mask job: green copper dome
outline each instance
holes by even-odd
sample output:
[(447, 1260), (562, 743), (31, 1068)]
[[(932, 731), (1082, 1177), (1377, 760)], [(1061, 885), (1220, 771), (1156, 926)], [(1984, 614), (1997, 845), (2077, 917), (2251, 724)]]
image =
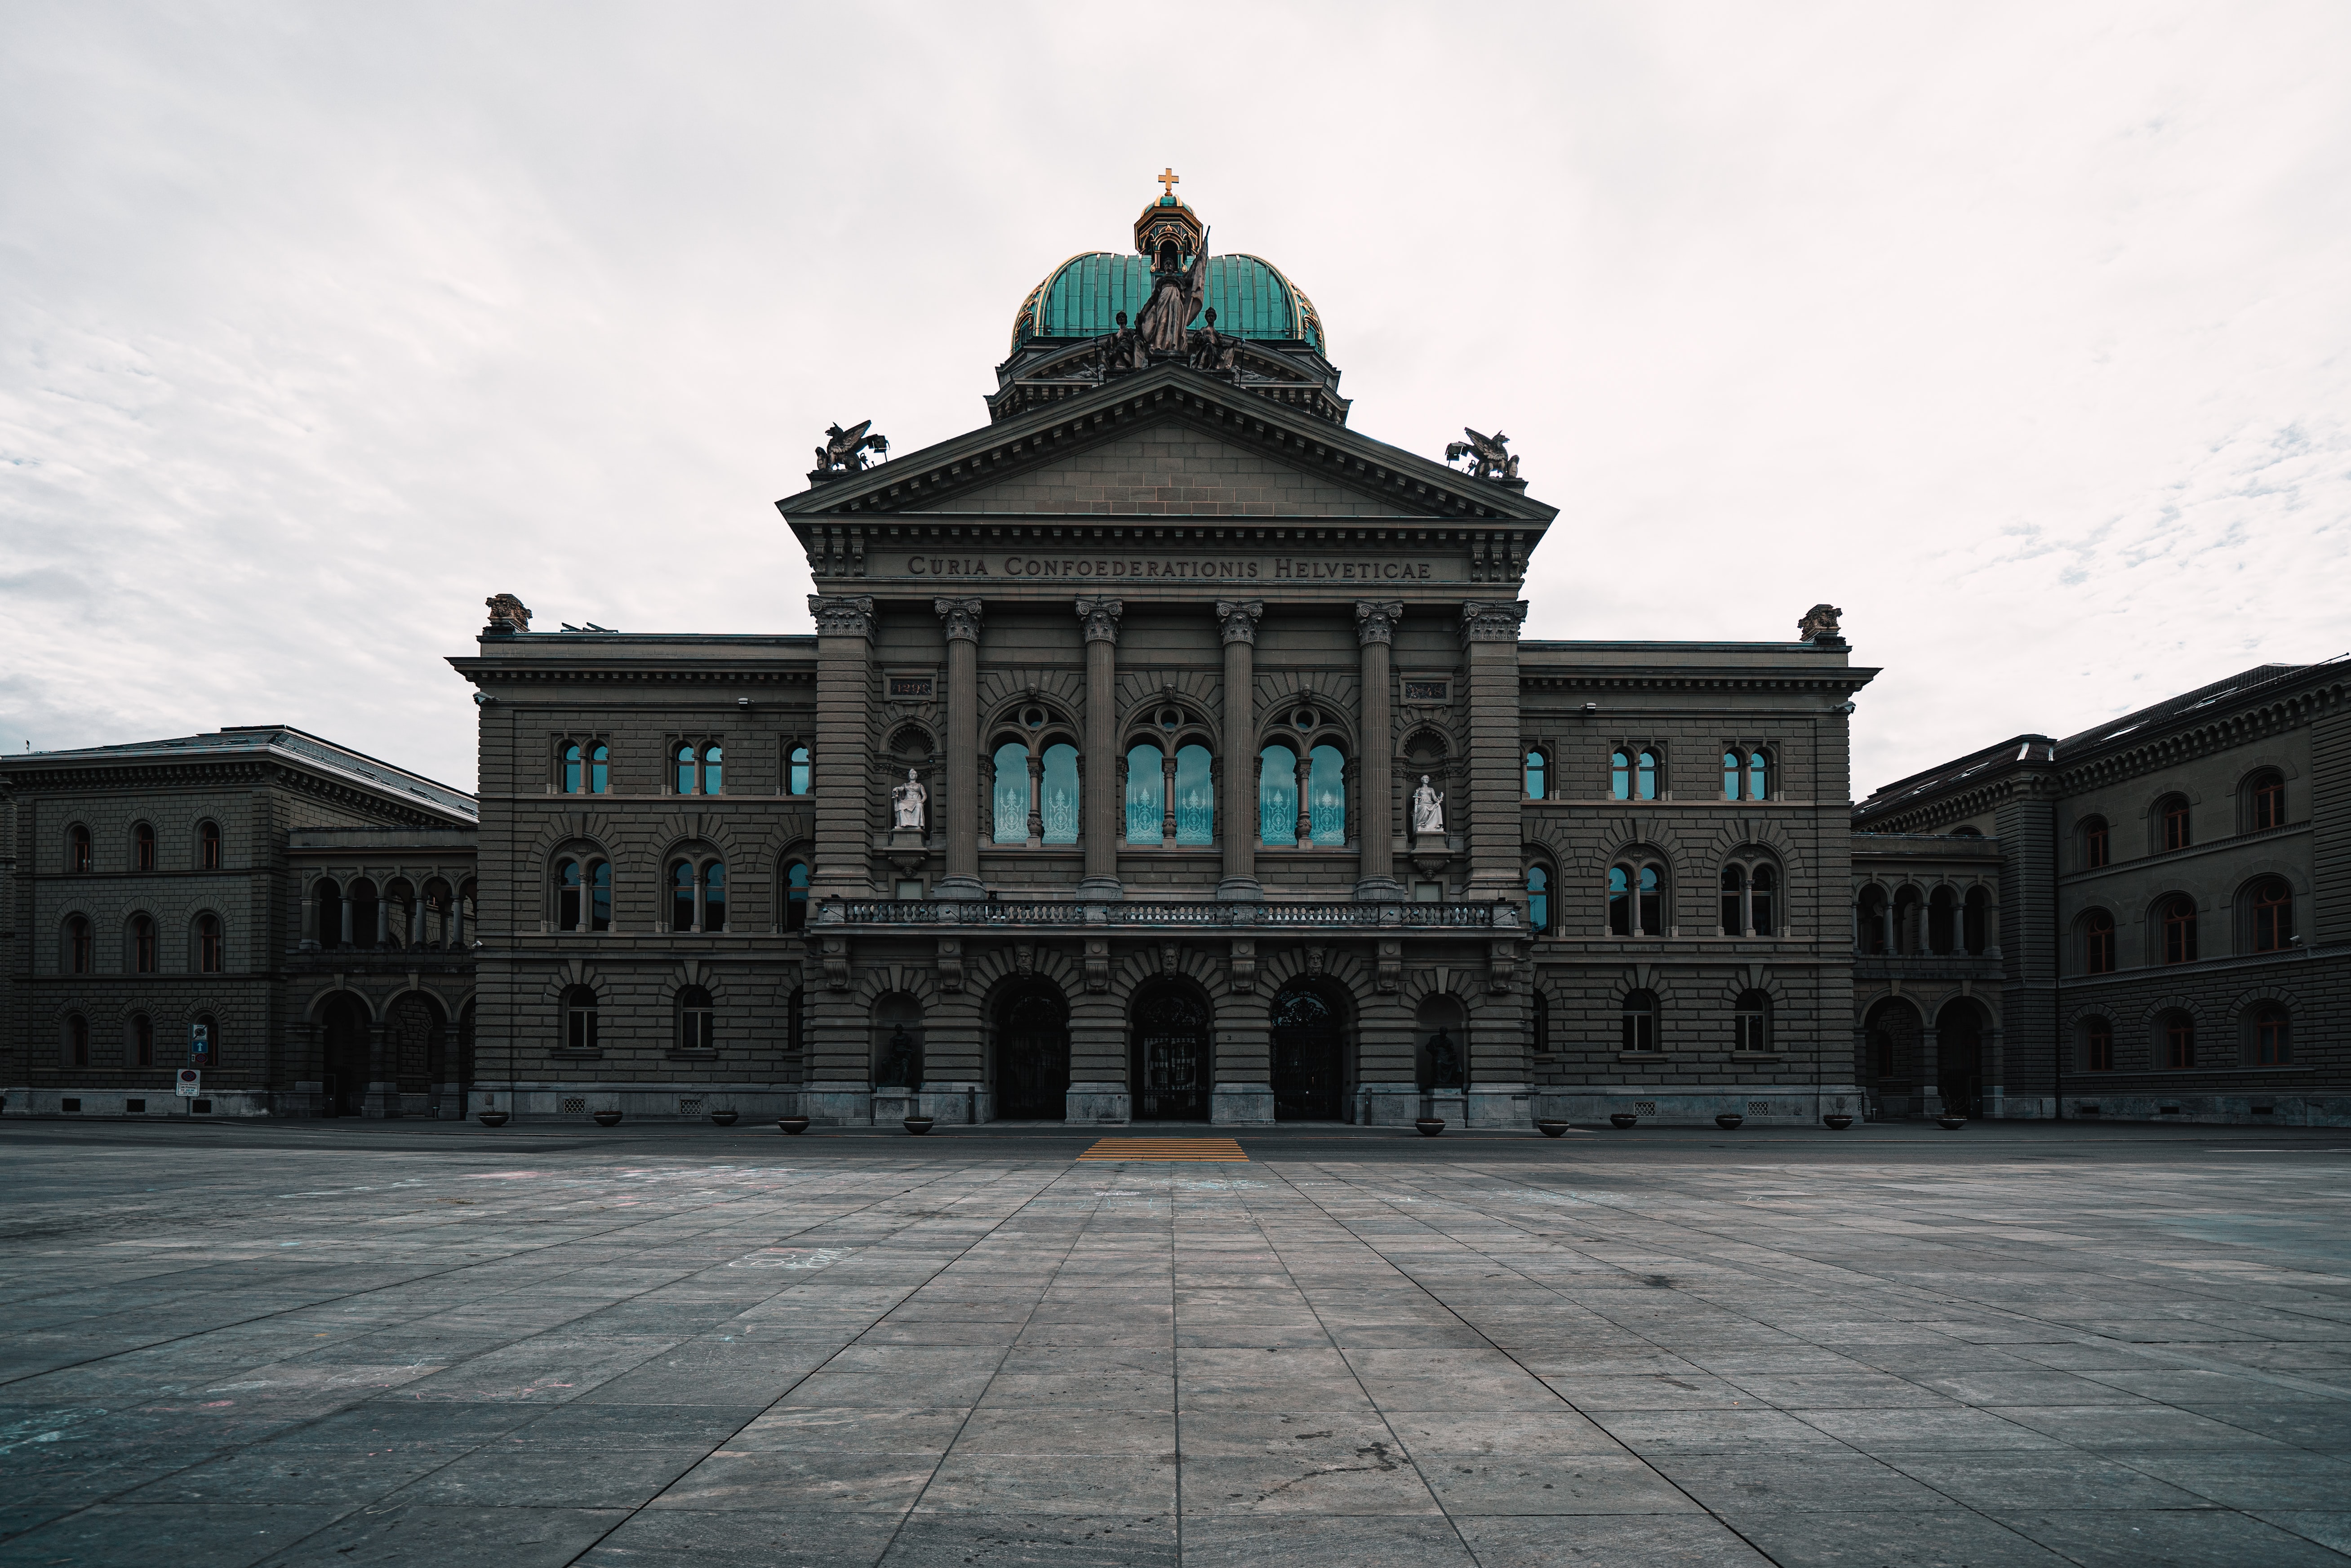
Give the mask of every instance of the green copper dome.
[[(1050, 273), (1024, 301), (1012, 329), (1012, 352), (1037, 340), (1084, 340), (1114, 331), (1122, 310), (1133, 322), (1151, 298), (1151, 262), (1143, 255), (1097, 252), (1074, 256)], [(1244, 340), (1301, 341), (1328, 355), (1322, 325), (1312, 303), (1278, 269), (1259, 257), (1245, 255), (1211, 255), (1207, 261), (1206, 308), (1216, 311), (1217, 331)]]

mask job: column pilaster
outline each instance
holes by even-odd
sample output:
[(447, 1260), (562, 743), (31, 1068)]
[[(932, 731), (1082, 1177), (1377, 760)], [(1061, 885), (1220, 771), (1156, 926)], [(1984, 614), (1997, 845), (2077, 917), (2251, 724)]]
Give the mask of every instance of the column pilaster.
[(946, 874), (933, 891), (939, 899), (978, 901), (987, 897), (985, 885), (977, 875), (980, 809), (978, 788), (978, 723), (977, 681), (977, 653), (982, 621), (982, 601), (977, 598), (938, 599), (933, 604), (942, 622), (948, 653), (946, 796), (943, 810), (946, 825)]
[(810, 883), (810, 899), (871, 897), (873, 893), (869, 831), (868, 712), (872, 682), (870, 669), (873, 601), (870, 596), (811, 595), (807, 602), (818, 627), (818, 717), (815, 779), (816, 848)]
[(1472, 902), (1524, 896), (1519, 858), (1522, 836), (1518, 802), (1520, 747), (1518, 639), (1528, 604), (1512, 601), (1471, 601), (1462, 604), (1461, 635), (1468, 671), (1469, 732), (1468, 775), (1470, 800), (1468, 842), (1469, 873), (1464, 895)]
[(1393, 635), (1403, 612), (1403, 601), (1357, 601), (1355, 605), (1361, 674), (1361, 728), (1355, 793), (1359, 823), (1359, 877), (1353, 895), (1360, 902), (1397, 902), (1405, 892), (1393, 872), (1393, 754), (1391, 700)]
[(1262, 903), (1263, 890), (1254, 873), (1254, 854), (1259, 829), (1257, 818), (1253, 653), (1262, 600), (1216, 601), (1224, 653), (1224, 797), (1221, 803), (1223, 852), (1218, 899), (1231, 902)]
[(1123, 892), (1117, 867), (1118, 818), (1124, 805), (1117, 788), (1115, 687), (1117, 636), (1123, 601), (1107, 598), (1078, 598), (1074, 608), (1083, 628), (1086, 675), (1086, 703), (1083, 726), (1086, 753), (1081, 776), (1081, 834), (1084, 873), (1077, 890), (1080, 900), (1090, 902), (1123, 899)]

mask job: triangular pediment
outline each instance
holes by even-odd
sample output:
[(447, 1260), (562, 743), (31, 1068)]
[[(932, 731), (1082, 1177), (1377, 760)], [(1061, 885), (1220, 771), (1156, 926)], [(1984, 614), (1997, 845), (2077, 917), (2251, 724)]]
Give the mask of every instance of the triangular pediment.
[(1096, 390), (811, 487), (776, 505), (795, 524), (888, 516), (1329, 517), (1424, 520), (1475, 525), (1550, 522), (1557, 509), (1531, 500), (1518, 487), (1472, 478), (1435, 460), (1382, 443), (1213, 376), (1172, 365), (1107, 382)]

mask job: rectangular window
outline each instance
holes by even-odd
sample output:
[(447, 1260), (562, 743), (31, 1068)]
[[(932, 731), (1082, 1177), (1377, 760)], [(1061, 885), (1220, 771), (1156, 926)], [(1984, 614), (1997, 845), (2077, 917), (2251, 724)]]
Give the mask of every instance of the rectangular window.
[(2184, 800), (2175, 800), (2165, 807), (2163, 817), (2163, 841), (2166, 852), (2181, 850), (2190, 846), (2189, 808)]
[(2253, 1031), (2254, 1060), (2255, 1065), (2269, 1066), (2287, 1065), (2291, 1060), (2287, 1017), (2282, 1009), (2265, 1007), (2255, 1017)]
[(2083, 1033), (2084, 1050), (2084, 1070), (2095, 1071), (2112, 1071), (2114, 1064), (2114, 1044), (2111, 1026), (2100, 1019), (2085, 1025)]
[(2110, 852), (2108, 827), (2102, 820), (2093, 823), (2085, 830), (2085, 861), (2087, 869), (2098, 869), (2108, 865)]

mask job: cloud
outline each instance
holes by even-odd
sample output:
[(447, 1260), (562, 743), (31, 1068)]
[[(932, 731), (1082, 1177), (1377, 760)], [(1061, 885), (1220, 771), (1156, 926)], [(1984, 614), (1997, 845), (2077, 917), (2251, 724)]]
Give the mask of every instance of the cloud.
[(1463, 423), (1510, 431), (1536, 495), (1564, 508), (1529, 582), (1537, 637), (1781, 639), (1817, 600), (1843, 604), (1859, 660), (1884, 668), (1855, 716), (1856, 790), (2022, 729), (2062, 733), (2259, 661), (2320, 658), (2351, 645), (2351, 619), (2327, 590), (2351, 515), (2346, 326), (2351, 324), (2351, 16), (2325, 5), (1564, 6), (1454, 14), (1403, 5), (1208, 7), (1171, 54), (1161, 13), (1098, 7), (795, 6), (17, 7), (0, 80), (0, 749), (93, 744), (236, 723), (294, 722), (463, 785), (473, 780), (473, 706), (444, 658), (469, 651), (486, 593), (517, 591), (541, 617), (647, 630), (805, 631), (806, 570), (774, 512), (826, 423), (873, 417), (902, 454), (975, 426), (1019, 300), (1063, 256), (1116, 246), (1165, 162), (1227, 247), (1271, 257), (1315, 298), (1363, 432), (1434, 455)]

